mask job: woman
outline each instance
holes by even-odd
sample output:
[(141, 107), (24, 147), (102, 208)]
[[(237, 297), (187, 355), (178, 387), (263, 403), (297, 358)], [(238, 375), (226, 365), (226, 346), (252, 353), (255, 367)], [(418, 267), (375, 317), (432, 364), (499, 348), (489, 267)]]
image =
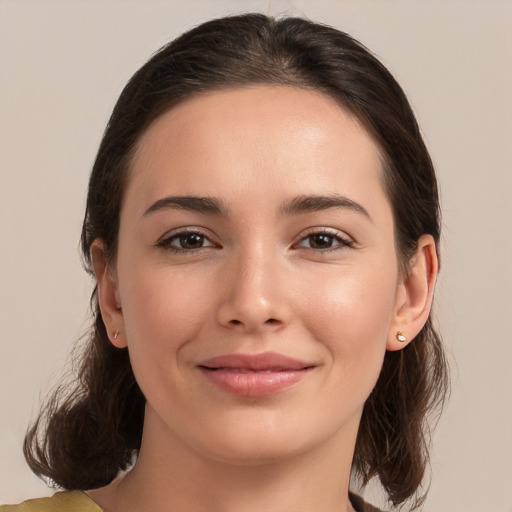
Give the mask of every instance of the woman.
[(435, 173), (407, 99), (387, 70), (360, 44), (337, 30), (295, 18), (277, 20), (254, 14), (214, 20), (189, 31), (154, 55), (130, 80), (114, 109), (92, 171), (81, 243), (85, 262), (98, 283), (93, 296), (95, 326), (84, 354), (76, 390), (55, 396), (25, 440), (25, 455), (33, 471), (69, 491), (3, 510), (153, 510), (265, 510), (375, 511), (348, 489), (352, 477), (363, 485), (377, 475), (393, 506), (419, 507), (422, 500), (421, 486), (427, 462), (426, 416), (443, 402), (448, 381), (443, 349), (429, 318), (438, 269), (439, 211)]

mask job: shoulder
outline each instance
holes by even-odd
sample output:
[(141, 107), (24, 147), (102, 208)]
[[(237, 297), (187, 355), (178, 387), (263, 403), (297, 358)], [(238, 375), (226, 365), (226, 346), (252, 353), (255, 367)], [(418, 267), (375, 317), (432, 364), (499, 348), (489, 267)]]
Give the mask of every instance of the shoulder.
[(357, 512), (381, 512), (380, 510), (373, 506), (367, 503), (359, 496), (355, 494), (351, 493), (349, 494), (352, 505), (356, 511)]
[(31, 499), (23, 502), (17, 505), (0, 505), (0, 512), (102, 512), (102, 509), (97, 505), (84, 493), (80, 491), (70, 491), (68, 492), (59, 492), (48, 498)]

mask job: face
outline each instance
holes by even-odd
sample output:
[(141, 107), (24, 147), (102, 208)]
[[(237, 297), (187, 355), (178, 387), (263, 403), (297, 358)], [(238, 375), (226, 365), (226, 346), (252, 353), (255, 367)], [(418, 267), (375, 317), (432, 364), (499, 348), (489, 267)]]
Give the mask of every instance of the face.
[(324, 94), (285, 86), (258, 86), (206, 94), (183, 103), (156, 120), (139, 141), (121, 211), (118, 255), (109, 286), (100, 282), (100, 300), (104, 313), (113, 299), (120, 306), (108, 322), (121, 333), (114, 343), (128, 348), (134, 372), (147, 401), (145, 429), (166, 442), (209, 458), (243, 464), (291, 456), (334, 443), (352, 450), (363, 406), (378, 377), (387, 345), (394, 334), (405, 288), (399, 277), (391, 207), (382, 186), (382, 165), (378, 147), (357, 119)]

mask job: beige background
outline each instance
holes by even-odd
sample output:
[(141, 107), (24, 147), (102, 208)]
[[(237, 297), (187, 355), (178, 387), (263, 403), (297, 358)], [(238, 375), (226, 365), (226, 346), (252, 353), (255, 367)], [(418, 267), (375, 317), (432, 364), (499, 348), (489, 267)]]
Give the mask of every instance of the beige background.
[(258, 10), (275, 15), (285, 11), (329, 23), (354, 35), (374, 50), (396, 75), (412, 101), (439, 173), (444, 211), (443, 267), (435, 305), (453, 366), (453, 394), (434, 438), (432, 487), (425, 512), (512, 512), (512, 341), (512, 199), (512, 2), (508, 0), (422, 1), (413, 0), (207, 1), (0, 0), (0, 502), (7, 503), (50, 492), (26, 470), (20, 449), (25, 428), (39, 401), (60, 375), (70, 348), (88, 323), (87, 308), (91, 284), (80, 268), (77, 248), (88, 174), (108, 115), (124, 83), (155, 49), (187, 28), (211, 17), (239, 11)]

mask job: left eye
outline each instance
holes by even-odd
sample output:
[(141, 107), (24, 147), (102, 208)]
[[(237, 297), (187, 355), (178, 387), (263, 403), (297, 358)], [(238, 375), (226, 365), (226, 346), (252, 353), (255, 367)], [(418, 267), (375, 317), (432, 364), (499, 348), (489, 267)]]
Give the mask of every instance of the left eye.
[(352, 244), (350, 241), (338, 235), (327, 233), (313, 233), (300, 240), (300, 242), (295, 246), (300, 247), (314, 249), (319, 250), (323, 250), (346, 246), (351, 246)]

